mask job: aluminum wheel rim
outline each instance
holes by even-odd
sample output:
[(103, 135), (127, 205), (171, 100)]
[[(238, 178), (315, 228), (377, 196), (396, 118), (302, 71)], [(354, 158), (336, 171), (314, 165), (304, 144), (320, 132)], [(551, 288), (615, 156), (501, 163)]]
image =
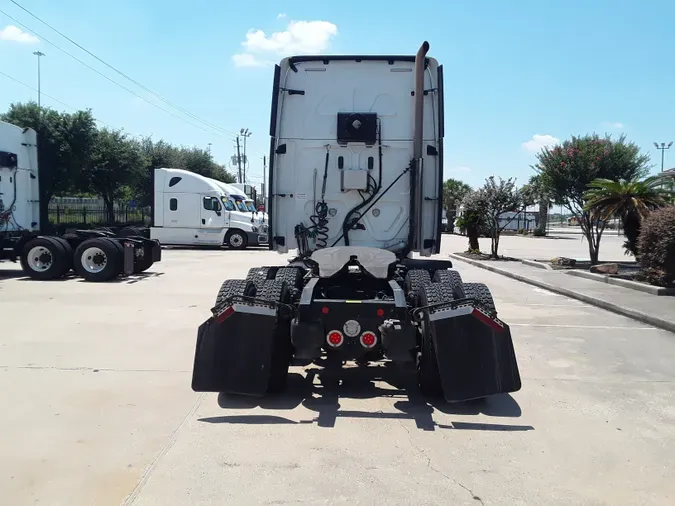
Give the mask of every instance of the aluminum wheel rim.
[(88, 247), (83, 253), (81, 257), (81, 263), (83, 268), (88, 272), (93, 274), (101, 272), (107, 265), (108, 261), (107, 256), (104, 251), (97, 247)]
[[(46, 271), (53, 265), (53, 256), (51, 251), (47, 248), (43, 246), (34, 246), (29, 252), (27, 256), (27, 261), (29, 266), (33, 271), (40, 272)], [(48, 259), (44, 258), (40, 258), (47, 255)]]
[(230, 238), (230, 244), (235, 247), (241, 246), (243, 243), (243, 238), (241, 235), (237, 234), (233, 234)]

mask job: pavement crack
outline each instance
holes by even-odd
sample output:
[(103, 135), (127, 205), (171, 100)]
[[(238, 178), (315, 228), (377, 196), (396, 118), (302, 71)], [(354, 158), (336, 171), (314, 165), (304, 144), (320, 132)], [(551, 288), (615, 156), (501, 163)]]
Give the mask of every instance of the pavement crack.
[(141, 491), (147, 483), (151, 475), (156, 468), (159, 462), (169, 451), (176, 442), (179, 432), (197, 410), (203, 401), (207, 394), (203, 392), (197, 399), (191, 408), (186, 414), (173, 432), (164, 446), (146, 468), (137, 484), (124, 501), (122, 506), (130, 506), (136, 501)]
[(484, 504), (482, 498), (475, 494), (471, 489), (460, 482), (456, 479), (448, 475), (444, 472), (433, 465), (432, 460), (423, 447), (416, 445), (413, 440), (411, 430), (404, 424), (403, 420), (399, 420), (399, 422), (408, 435), (408, 441), (411, 447), (426, 459), (428, 468), (445, 478), (446, 480), (451, 481), (469, 493), (474, 501), (478, 501), (483, 506)]

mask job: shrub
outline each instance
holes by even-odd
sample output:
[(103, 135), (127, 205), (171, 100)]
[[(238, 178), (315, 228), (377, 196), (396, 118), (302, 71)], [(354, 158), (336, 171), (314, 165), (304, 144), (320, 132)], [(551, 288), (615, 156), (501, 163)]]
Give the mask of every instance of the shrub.
[(651, 283), (662, 286), (672, 285), (675, 281), (675, 206), (670, 206), (661, 209), (652, 211), (642, 224), (641, 231), (638, 241), (639, 260), (644, 270), (645, 276)]
[(537, 237), (541, 237), (546, 236), (546, 229), (538, 228), (536, 228), (533, 233), (534, 236)]

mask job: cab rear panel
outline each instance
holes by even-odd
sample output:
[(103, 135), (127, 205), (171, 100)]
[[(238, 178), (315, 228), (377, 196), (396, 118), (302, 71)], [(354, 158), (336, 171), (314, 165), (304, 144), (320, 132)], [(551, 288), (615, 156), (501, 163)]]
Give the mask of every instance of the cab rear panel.
[[(298, 226), (309, 228), (318, 221), (317, 203), (325, 202), (328, 212), (316, 236), (308, 239), (309, 247), (353, 245), (378, 247), (398, 251), (404, 250), (410, 234), (412, 171), (407, 171), (413, 158), (414, 108), (414, 57), (325, 56), (320, 58), (302, 57), (284, 59), (276, 69), (272, 100), (269, 203), (271, 230), (270, 248), (283, 252), (298, 248)], [(442, 107), (442, 69), (433, 58), (427, 58), (424, 74), (424, 103), (422, 203), (417, 211), (421, 214), (422, 255), (438, 252), (441, 209), (443, 118)], [(374, 205), (361, 206), (356, 213), (348, 214), (369, 198), (369, 188), (379, 188)], [(345, 220), (359, 217), (360, 223), (345, 234)]]

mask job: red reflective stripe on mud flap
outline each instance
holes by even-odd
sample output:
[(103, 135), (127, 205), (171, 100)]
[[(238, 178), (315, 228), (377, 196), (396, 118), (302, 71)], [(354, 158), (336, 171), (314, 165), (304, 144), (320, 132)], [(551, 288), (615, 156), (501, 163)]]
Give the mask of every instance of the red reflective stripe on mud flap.
[(471, 314), (475, 317), (480, 320), (484, 323), (490, 326), (494, 329), (499, 332), (504, 332), (504, 327), (494, 320), (489, 316), (482, 311), (475, 307)]
[(233, 306), (228, 306), (221, 312), (215, 317), (216, 322), (219, 324), (223, 323), (226, 319), (230, 317), (235, 311)]

